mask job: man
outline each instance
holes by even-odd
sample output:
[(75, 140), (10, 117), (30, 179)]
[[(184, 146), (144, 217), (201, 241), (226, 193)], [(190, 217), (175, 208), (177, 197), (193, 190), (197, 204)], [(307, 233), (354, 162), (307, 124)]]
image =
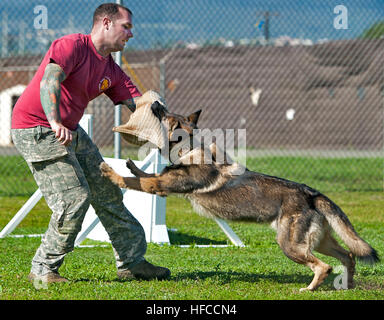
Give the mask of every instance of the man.
[(78, 124), (89, 101), (104, 92), (116, 104), (122, 103), (128, 106), (131, 111), (135, 111), (135, 98), (142, 96), (129, 78), (112, 59), (111, 52), (122, 51), (126, 42), (132, 37), (132, 11), (120, 5), (110, 3), (101, 5), (95, 10), (91, 35), (73, 34), (54, 40), (33, 79), (15, 105), (12, 117), (12, 137), (15, 145), (27, 162), (39, 187), (52, 211), (51, 221), (33, 260), (29, 280), (48, 282), (62, 282), (69, 281), (57, 273), (67, 253), (73, 250), (75, 239), (80, 230), (86, 211), (91, 203), (110, 237), (116, 260), (117, 274), (120, 279), (164, 279), (170, 276), (170, 271), (166, 268), (154, 266), (145, 260), (146, 242), (144, 231), (139, 223), (124, 206), (120, 189), (101, 176), (99, 165), (103, 160), (98, 149), (84, 131)]

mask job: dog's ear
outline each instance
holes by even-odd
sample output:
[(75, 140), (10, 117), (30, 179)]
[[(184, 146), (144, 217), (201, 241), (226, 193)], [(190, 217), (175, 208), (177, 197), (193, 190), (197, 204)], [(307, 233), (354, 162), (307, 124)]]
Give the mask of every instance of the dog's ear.
[(192, 122), (192, 124), (193, 122), (196, 126), (201, 112), (203, 110), (199, 110), (191, 114), (187, 117), (188, 121)]
[(159, 120), (160, 121), (162, 121), (163, 117), (165, 117), (166, 113), (166, 108), (157, 101), (156, 101), (151, 105), (151, 109), (153, 113)]

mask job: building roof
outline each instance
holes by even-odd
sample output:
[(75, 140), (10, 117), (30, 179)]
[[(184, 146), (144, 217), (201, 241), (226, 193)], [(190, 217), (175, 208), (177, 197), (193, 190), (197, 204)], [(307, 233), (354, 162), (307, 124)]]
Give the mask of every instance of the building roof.
[[(176, 48), (169, 55), (165, 63), (167, 91), (165, 97), (172, 111), (187, 115), (198, 109), (203, 109), (199, 127), (231, 129), (247, 128), (247, 145), (259, 148), (355, 148), (360, 149), (381, 148), (383, 144), (382, 125), (383, 121), (382, 104), (384, 86), (383, 81), (383, 68), (384, 40), (358, 40), (328, 42), (312, 46), (260, 47), (209, 47), (196, 49)], [(127, 60), (138, 62), (140, 54), (127, 53)], [(149, 54), (154, 59), (165, 56), (167, 52), (156, 51)], [(295, 111), (293, 120), (287, 120), (287, 112), (290, 108)], [(252, 102), (252, 95), (260, 91), (258, 103)]]

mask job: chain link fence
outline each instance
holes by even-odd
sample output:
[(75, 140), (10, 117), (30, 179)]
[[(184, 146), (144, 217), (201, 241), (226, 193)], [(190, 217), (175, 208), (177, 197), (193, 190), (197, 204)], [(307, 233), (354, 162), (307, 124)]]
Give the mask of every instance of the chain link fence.
[[(151, 88), (164, 95), (171, 111), (186, 115), (202, 108), (199, 128), (246, 129), (247, 165), (250, 169), (302, 182), (324, 191), (383, 191), (384, 55), (384, 5), (377, 1), (350, 0), (346, 1), (312, 1), (202, 0), (186, 1), (156, 0), (127, 0), (122, 3), (133, 11), (134, 38), (130, 40), (122, 54), (122, 67), (142, 93)], [(51, 42), (55, 39), (70, 33), (90, 33), (93, 13), (97, 5), (107, 1), (57, 0), (14, 0), (0, 3), (0, 196), (31, 195), (37, 188), (25, 162), (18, 154), (11, 141), (10, 130), (12, 108), (32, 78)], [(89, 103), (86, 113), (94, 115), (93, 139), (105, 156), (112, 156), (114, 147), (113, 127), (115, 107), (107, 97), (102, 95)], [(135, 150), (122, 140), (122, 157), (134, 156)], [(123, 107), (121, 121), (125, 123), (131, 113)]]

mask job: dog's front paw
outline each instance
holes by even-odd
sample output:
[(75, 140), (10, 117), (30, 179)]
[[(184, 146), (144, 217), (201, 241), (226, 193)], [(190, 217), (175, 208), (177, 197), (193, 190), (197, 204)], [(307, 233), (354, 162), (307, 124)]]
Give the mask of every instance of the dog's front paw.
[(132, 160), (128, 158), (126, 161), (126, 166), (131, 172), (134, 176), (139, 177), (143, 176), (143, 172), (138, 168)]
[(129, 158), (126, 160), (126, 167), (131, 170), (134, 169), (136, 169), (136, 166), (133, 161)]
[(100, 165), (100, 168), (102, 176), (106, 177), (110, 176), (110, 175), (112, 171), (112, 169), (106, 162), (102, 162)]

